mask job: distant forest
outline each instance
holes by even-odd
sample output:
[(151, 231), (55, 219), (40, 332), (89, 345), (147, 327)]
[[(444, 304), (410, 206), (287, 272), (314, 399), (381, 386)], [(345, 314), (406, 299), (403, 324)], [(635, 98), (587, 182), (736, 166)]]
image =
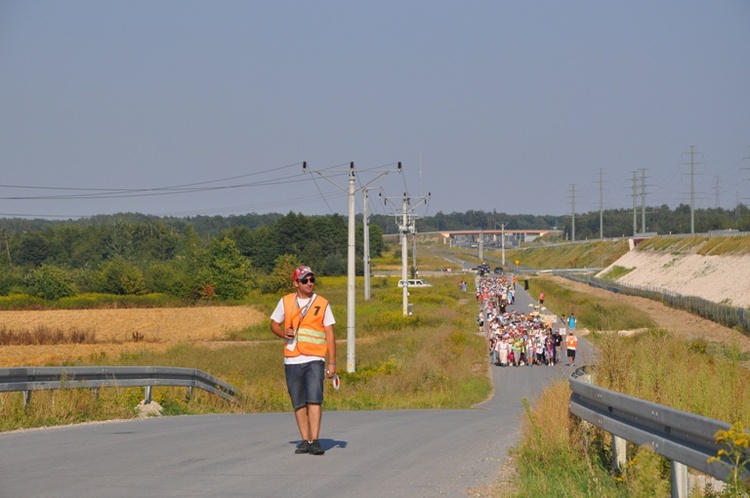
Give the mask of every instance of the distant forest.
[[(81, 227), (114, 225), (117, 221), (135, 225), (140, 223), (157, 224), (179, 233), (189, 227), (203, 240), (221, 237), (231, 230), (241, 228), (253, 231), (263, 227), (270, 227), (286, 216), (278, 213), (219, 216), (171, 217), (160, 217), (135, 213), (122, 213), (113, 215), (100, 215), (74, 220), (63, 220), (0, 218), (0, 234), (18, 234), (30, 232), (42, 232), (58, 225), (71, 225)], [(422, 233), (446, 230), (485, 229), (499, 229), (503, 222), (508, 229), (560, 229), (570, 238), (572, 214), (554, 215), (510, 214), (503, 212), (470, 210), (465, 212), (453, 212), (449, 214), (438, 212), (434, 215), (419, 217), (416, 221), (417, 230)], [(735, 229), (742, 231), (750, 231), (750, 210), (745, 204), (739, 204), (735, 209), (712, 208), (695, 210), (695, 232), (704, 233), (713, 230)], [(669, 233), (690, 233), (690, 207), (684, 203), (673, 209), (666, 205), (645, 207), (646, 232)], [(604, 237), (629, 236), (633, 234), (633, 209), (609, 209), (603, 211)], [(598, 211), (575, 214), (576, 239), (599, 238), (600, 215)], [(380, 227), (382, 234), (397, 234), (400, 216), (374, 215), (370, 216), (370, 225)], [(346, 224), (345, 218), (339, 215), (309, 216), (296, 215), (303, 218), (336, 218)], [(640, 206), (636, 212), (637, 231), (641, 232), (642, 214)], [(361, 214), (356, 222), (362, 224)]]
[[(276, 292), (289, 286), (293, 268), (300, 264), (309, 265), (321, 274), (334, 276), (347, 273), (348, 221), (340, 215), (312, 216), (290, 213), (286, 215), (272, 214), (223, 217), (199, 217), (192, 219), (162, 218), (137, 214), (122, 214), (65, 221), (2, 219), (0, 225), (0, 295), (25, 294), (45, 299), (58, 299), (84, 293), (135, 295), (158, 293), (186, 299), (242, 299), (255, 289), (265, 292)], [(377, 257), (383, 250), (382, 228), (375, 225), (370, 228), (370, 254)], [(356, 233), (356, 268), (360, 274), (363, 270), (363, 228), (360, 224)]]
[[(291, 212), (287, 214), (251, 214), (226, 216), (160, 217), (137, 214), (100, 215), (76, 220), (0, 219), (0, 294), (21, 293), (51, 299), (87, 292), (121, 294), (161, 293), (189, 299), (200, 299), (206, 296), (239, 300), (254, 288), (274, 293), (287, 282), (286, 275), (295, 264), (308, 264), (324, 275), (344, 275), (347, 268), (348, 222), (342, 215), (308, 216)], [(568, 240), (571, 233), (571, 216), (514, 215), (498, 212), (468, 211), (464, 213), (438, 214), (417, 218), (416, 225), (418, 233), (467, 229), (499, 229), (503, 223), (507, 229), (559, 229)], [(750, 212), (741, 204), (737, 209), (699, 209), (694, 212), (695, 233), (729, 229), (750, 231)], [(661, 233), (690, 233), (690, 208), (685, 204), (672, 209), (665, 205), (646, 209), (646, 231)], [(617, 237), (633, 235), (633, 210), (619, 209), (603, 211), (604, 237)], [(370, 219), (370, 256), (379, 256), (385, 249), (383, 235), (398, 233), (396, 216), (374, 215)], [(599, 238), (600, 212), (576, 214), (576, 240)], [(358, 217), (356, 234), (357, 274), (363, 271), (363, 223)], [(637, 231), (641, 231), (641, 210), (636, 215)]]

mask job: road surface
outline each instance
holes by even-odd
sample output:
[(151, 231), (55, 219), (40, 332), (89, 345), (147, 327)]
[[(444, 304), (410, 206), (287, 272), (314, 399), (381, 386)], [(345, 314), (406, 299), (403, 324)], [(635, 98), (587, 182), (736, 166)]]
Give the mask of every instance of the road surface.
[[(186, 416), (99, 423), (23, 431), (0, 434), (0, 497), (114, 498), (140, 496), (169, 497), (272, 497), (301, 496), (354, 497), (384, 496), (405, 497), (464, 496), (468, 487), (491, 484), (519, 433), (522, 397), (535, 396), (554, 378), (565, 378), (572, 369), (564, 366), (511, 367), (491, 367), (495, 390), (494, 397), (472, 409), (332, 412), (324, 412), (321, 443), (327, 454), (320, 456), (293, 454), (299, 439), (292, 413)], [(527, 311), (530, 298), (520, 291), (516, 306)]]

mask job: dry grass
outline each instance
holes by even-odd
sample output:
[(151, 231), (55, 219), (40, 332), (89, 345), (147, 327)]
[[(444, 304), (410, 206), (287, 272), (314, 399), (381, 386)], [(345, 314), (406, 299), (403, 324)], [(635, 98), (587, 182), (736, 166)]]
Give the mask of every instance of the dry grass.
[(508, 261), (519, 260), (521, 266), (543, 269), (554, 268), (582, 268), (607, 267), (628, 252), (628, 243), (624, 240), (617, 241), (592, 241), (584, 243), (531, 247), (506, 251)]
[[(0, 346), (0, 366), (58, 365), (96, 357), (118, 358), (121, 354), (147, 350), (163, 352), (172, 345), (184, 342), (207, 342), (225, 339), (229, 333), (257, 324), (266, 318), (263, 314), (251, 307), (216, 307), (145, 309), (59, 310), (37, 311), (0, 311), (0, 322), (5, 331), (19, 333), (43, 329), (56, 331), (67, 336), (82, 330), (94, 335), (96, 344), (15, 345)], [(134, 333), (139, 338), (136, 343)]]
[(716, 256), (721, 255), (747, 255), (750, 250), (750, 236), (716, 237), (709, 238), (698, 236), (694, 237), (678, 238), (656, 237), (645, 241), (638, 246), (638, 250), (664, 252), (691, 254), (710, 255)]

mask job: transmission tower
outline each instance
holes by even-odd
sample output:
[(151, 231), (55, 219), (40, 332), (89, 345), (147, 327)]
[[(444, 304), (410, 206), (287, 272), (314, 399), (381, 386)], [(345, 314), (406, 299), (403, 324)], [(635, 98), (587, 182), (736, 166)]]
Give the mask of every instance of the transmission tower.
[(599, 168), (599, 238), (604, 240), (604, 170), (601, 168)]
[(576, 192), (575, 188), (575, 184), (571, 184), (571, 241), (575, 243), (575, 196)]
[(695, 234), (695, 202), (696, 198), (695, 181), (695, 166), (701, 164), (696, 162), (696, 156), (700, 153), (695, 153), (695, 145), (690, 145), (688, 155), (689, 153), (690, 181), (689, 204), (690, 206), (690, 226), (691, 234)]
[(646, 177), (645, 173), (646, 169), (641, 167), (641, 204), (642, 216), (641, 233), (646, 233), (646, 223), (645, 219), (646, 209), (646, 185), (645, 181)]
[(720, 179), (718, 175), (715, 175), (714, 180), (714, 205), (717, 210), (721, 207), (720, 200)]
[(637, 184), (637, 171), (635, 170), (633, 171), (632, 184), (633, 210), (633, 236), (635, 236), (637, 232), (637, 201), (638, 197)]

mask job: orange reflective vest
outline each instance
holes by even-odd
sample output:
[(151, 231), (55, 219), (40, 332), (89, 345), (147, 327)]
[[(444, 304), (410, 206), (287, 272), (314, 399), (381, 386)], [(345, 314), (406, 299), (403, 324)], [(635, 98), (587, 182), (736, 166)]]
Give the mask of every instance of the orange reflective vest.
[(568, 334), (566, 339), (567, 349), (577, 349), (577, 338), (576, 336), (572, 334)]
[(325, 310), (329, 303), (325, 298), (315, 295), (311, 298), (311, 302), (303, 308), (299, 307), (296, 293), (285, 295), (283, 301), (285, 321), (285, 328), (293, 327), (296, 331), (296, 341), (294, 349), (290, 351), (285, 345), (284, 350), (285, 357), (294, 357), (302, 354), (326, 358), (327, 346), (324, 323)]

